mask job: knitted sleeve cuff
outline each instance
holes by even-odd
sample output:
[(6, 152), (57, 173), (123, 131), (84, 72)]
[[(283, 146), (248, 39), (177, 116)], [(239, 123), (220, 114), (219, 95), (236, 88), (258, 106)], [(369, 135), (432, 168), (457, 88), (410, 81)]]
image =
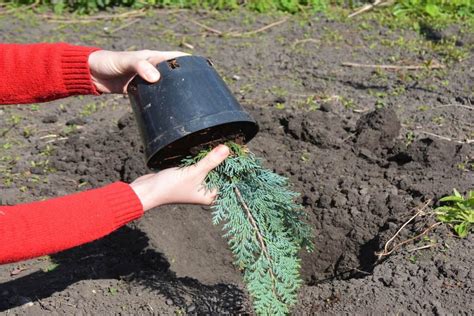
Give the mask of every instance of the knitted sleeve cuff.
[(61, 57), (61, 65), (65, 87), (68, 92), (72, 95), (83, 95), (88, 94), (99, 95), (100, 93), (96, 88), (92, 81), (88, 61), (89, 55), (95, 51), (100, 50), (100, 48), (93, 47), (77, 46), (66, 44), (63, 49)]
[(104, 198), (110, 209), (110, 210), (114, 217), (113, 229), (117, 229), (125, 224), (142, 216), (144, 212), (143, 207), (138, 197), (130, 186), (123, 182), (117, 182), (101, 188)]

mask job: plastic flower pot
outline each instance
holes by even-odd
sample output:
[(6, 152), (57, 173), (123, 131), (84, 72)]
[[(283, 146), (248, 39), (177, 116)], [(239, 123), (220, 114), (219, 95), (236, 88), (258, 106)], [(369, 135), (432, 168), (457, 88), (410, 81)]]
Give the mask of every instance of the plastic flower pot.
[(185, 56), (160, 63), (156, 66), (161, 75), (160, 80), (156, 83), (150, 84), (138, 76), (131, 81), (128, 87), (128, 92), (145, 150), (147, 167), (154, 170), (177, 166), (183, 158), (195, 154), (204, 148), (211, 147), (229, 140), (246, 143), (252, 139), (258, 131), (258, 126), (254, 119), (242, 108), (218, 74), (209, 60), (198, 56)]

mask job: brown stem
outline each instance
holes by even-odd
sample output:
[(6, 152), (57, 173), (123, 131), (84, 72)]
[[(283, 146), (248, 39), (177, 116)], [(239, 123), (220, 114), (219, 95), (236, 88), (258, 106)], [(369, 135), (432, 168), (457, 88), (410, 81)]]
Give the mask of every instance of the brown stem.
[[(271, 257), (268, 252), (265, 242), (258, 228), (258, 226), (249, 208), (245, 202), (241, 194), (240, 190), (236, 187), (234, 187), (234, 191), (240, 204), (241, 204), (244, 209), (249, 220), (257, 235), (257, 238), (260, 244), (260, 246), (265, 256), (270, 263), (271, 261)], [(274, 282), (273, 285), (273, 290), (276, 296), (275, 286), (274, 285), (276, 281), (276, 278), (271, 268), (269, 268), (269, 272)]]

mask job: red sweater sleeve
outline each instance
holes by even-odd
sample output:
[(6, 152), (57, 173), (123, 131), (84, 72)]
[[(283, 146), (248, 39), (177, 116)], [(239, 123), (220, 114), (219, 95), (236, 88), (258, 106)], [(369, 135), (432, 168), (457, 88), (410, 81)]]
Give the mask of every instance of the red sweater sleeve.
[(0, 206), (0, 264), (17, 261), (53, 253), (86, 243), (102, 237), (110, 233), (119, 227), (143, 215), (143, 208), (139, 199), (128, 184), (121, 182), (117, 182), (101, 188), (49, 200), (13, 206)]
[(0, 44), (0, 104), (9, 104), (42, 102), (79, 94), (99, 94), (92, 82), (88, 65), (88, 58), (91, 52), (98, 50), (100, 48), (75, 46), (64, 43), (42, 43), (40, 44)]

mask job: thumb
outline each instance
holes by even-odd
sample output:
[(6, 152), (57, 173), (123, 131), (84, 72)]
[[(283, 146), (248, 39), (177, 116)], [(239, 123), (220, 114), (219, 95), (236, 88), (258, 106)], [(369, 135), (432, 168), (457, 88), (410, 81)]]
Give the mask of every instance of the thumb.
[(215, 148), (201, 160), (196, 164), (196, 168), (206, 173), (210, 172), (210, 171), (216, 167), (225, 160), (228, 156), (230, 152), (228, 147), (224, 145), (220, 145)]
[(158, 81), (160, 77), (160, 73), (159, 72), (153, 64), (146, 60), (141, 59), (143, 60), (139, 60), (134, 64), (135, 68), (135, 72), (141, 77), (147, 81), (151, 83), (157, 82)]

